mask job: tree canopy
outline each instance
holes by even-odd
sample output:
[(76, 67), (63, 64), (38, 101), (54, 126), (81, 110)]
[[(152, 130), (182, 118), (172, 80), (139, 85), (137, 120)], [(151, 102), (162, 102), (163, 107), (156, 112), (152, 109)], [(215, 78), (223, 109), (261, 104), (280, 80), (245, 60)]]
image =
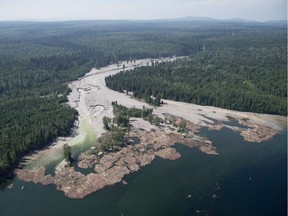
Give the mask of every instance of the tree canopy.
[[(131, 61), (142, 58), (164, 57), (176, 55), (190, 55), (194, 57), (188, 61), (171, 63), (161, 65), (155, 64), (154, 68), (138, 69), (154, 74), (150, 79), (143, 77), (129, 77), (128, 85), (124, 86), (124, 76), (119, 80), (119, 84), (113, 83), (112, 78), (106, 82), (110, 87), (117, 90), (130, 88), (140, 97), (155, 95), (155, 105), (159, 105), (159, 98), (169, 98), (204, 104), (211, 104), (235, 109), (256, 111), (285, 114), (283, 104), (286, 97), (285, 74), (286, 67), (284, 63), (287, 56), (286, 45), (286, 26), (256, 23), (223, 23), (175, 22), (87, 21), (78, 22), (37, 23), (29, 22), (0, 22), (0, 149), (0, 175), (5, 175), (17, 164), (20, 158), (29, 152), (43, 147), (59, 136), (68, 135), (77, 116), (77, 112), (65, 104), (69, 90), (67, 83), (82, 76), (93, 67), (100, 67), (121, 61)], [(247, 88), (239, 95), (238, 89), (243, 87)], [(222, 99), (226, 93), (231, 100)], [(233, 83), (237, 83), (237, 87), (231, 91)], [(229, 85), (224, 89), (225, 79)], [(160, 71), (169, 69), (169, 73)], [(193, 90), (190, 85), (197, 85)], [(215, 80), (209, 84), (209, 79)], [(156, 76), (163, 76), (161, 80)], [(223, 85), (219, 85), (221, 79)]]
[[(271, 32), (262, 31), (258, 29), (254, 29), (221, 37), (202, 41), (203, 45), (203, 49), (187, 58), (171, 62), (156, 63), (151, 66), (140, 67), (132, 71), (126, 71), (106, 78), (106, 83), (109, 88), (122, 92), (125, 91), (131, 91), (135, 97), (142, 98), (149, 103), (160, 105), (160, 98), (169, 99), (204, 105), (208, 105), (231, 109), (235, 110), (284, 115), (287, 115), (287, 62), (286, 33), (275, 32), (271, 28)], [(151, 96), (155, 97), (154, 101)]]

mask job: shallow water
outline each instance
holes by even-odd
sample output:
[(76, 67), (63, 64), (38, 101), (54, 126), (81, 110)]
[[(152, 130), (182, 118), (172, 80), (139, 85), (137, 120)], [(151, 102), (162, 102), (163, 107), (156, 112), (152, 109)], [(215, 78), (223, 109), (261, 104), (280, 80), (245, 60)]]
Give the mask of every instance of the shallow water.
[(95, 131), (89, 122), (86, 118), (80, 117), (79, 125), (78, 136), (74, 137), (76, 138), (72, 140), (68, 143), (71, 147), (72, 145), (72, 157), (78, 157), (80, 153), (88, 149), (95, 144), (96, 139), (97, 137), (97, 135)]
[[(174, 147), (183, 155), (180, 159), (173, 161), (156, 158), (151, 165), (142, 168), (139, 172), (126, 176), (127, 186), (119, 184), (105, 188), (80, 200), (67, 199), (62, 192), (56, 190), (54, 186), (45, 186), (29, 183), (25, 183), (17, 179), (13, 180), (14, 185), (13, 189), (5, 189), (0, 192), (0, 203), (1, 215), (5, 216), (24, 215), (50, 215), (77, 215), (94, 216), (135, 215), (139, 216), (144, 215), (213, 215), (286, 215), (287, 209), (287, 199), (286, 195), (287, 187), (287, 134), (286, 129), (281, 135), (277, 135), (273, 140), (261, 143), (253, 143), (245, 142), (241, 136), (226, 128), (220, 131), (201, 130), (201, 135), (208, 137), (218, 149), (220, 156), (209, 156), (196, 149), (191, 149), (179, 144)], [(26, 187), (21, 190), (22, 185)]]
[[(89, 148), (95, 144), (97, 137), (97, 135), (93, 128), (89, 122), (86, 118), (80, 117), (79, 121), (79, 125), (76, 131), (75, 135), (76, 136), (67, 143), (72, 149), (72, 157), (77, 159), (81, 152), (82, 152), (89, 149)], [(40, 166), (42, 165), (46, 166), (46, 173), (49, 174), (54, 175), (54, 171), (56, 166), (64, 159), (63, 150), (64, 149), (60, 149), (58, 152), (52, 151), (47, 153), (44, 158), (39, 158), (41, 159), (33, 160), (29, 165), (28, 163), (27, 168), (32, 168), (36, 166)]]

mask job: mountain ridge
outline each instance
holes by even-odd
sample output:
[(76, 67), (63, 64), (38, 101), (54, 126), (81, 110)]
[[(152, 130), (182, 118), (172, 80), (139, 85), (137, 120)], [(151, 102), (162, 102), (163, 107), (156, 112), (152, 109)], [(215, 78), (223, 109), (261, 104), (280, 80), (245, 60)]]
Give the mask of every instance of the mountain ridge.
[(288, 20), (272, 20), (260, 21), (241, 18), (237, 18), (222, 19), (210, 17), (185, 16), (187, 17), (170, 18), (150, 19), (88, 19), (76, 19), (78, 18), (72, 19), (59, 18), (39, 19), (27, 19), (7, 20), (0, 20), (0, 22), (25, 22), (29, 23), (34, 22), (67, 22), (76, 21), (74, 22), (80, 21), (78, 22), (85, 21), (108, 21), (106, 22), (112, 21), (135, 22), (154, 22), (177, 21), (189, 21), (218, 22), (231, 22), (252, 23), (269, 23), (282, 24), (286, 24)]

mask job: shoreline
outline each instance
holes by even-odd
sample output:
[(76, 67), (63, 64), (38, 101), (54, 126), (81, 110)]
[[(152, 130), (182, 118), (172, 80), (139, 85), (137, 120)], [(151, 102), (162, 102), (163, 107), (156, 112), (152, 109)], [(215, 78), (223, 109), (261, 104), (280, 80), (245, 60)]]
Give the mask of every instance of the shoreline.
[[(287, 117), (235, 111), (209, 106), (203, 106), (167, 100), (163, 100), (165, 105), (155, 108), (153, 114), (161, 118), (166, 122), (167, 118), (179, 125), (181, 121), (185, 121), (189, 131), (185, 134), (174, 132), (177, 127), (175, 128), (169, 124), (162, 124), (164, 129), (161, 129), (144, 121), (136, 119), (132, 124), (135, 136), (140, 137), (141, 142), (134, 146), (128, 146), (123, 148), (118, 152), (105, 154), (102, 158), (95, 155), (84, 155), (82, 159), (83, 165), (78, 163), (78, 167), (85, 168), (94, 167), (94, 171), (86, 176), (79, 172), (76, 172), (74, 168), (66, 166), (63, 162), (56, 166), (55, 173), (55, 177), (49, 175), (45, 175), (45, 167), (41, 164), (30, 170), (24, 169), (16, 170), (19, 179), (44, 184), (42, 185), (55, 184), (58, 190), (64, 191), (66, 196), (73, 198), (82, 198), (91, 193), (108, 185), (112, 185), (122, 181), (124, 176), (132, 172), (136, 172), (143, 166), (150, 164), (156, 156), (164, 159), (175, 160), (182, 156), (172, 147), (176, 142), (180, 142), (187, 146), (192, 148), (197, 147), (203, 152), (207, 154), (215, 155), (219, 154), (211, 141), (203, 139), (194, 133), (204, 127), (213, 130), (219, 130), (224, 127), (234, 130), (242, 136), (246, 141), (253, 142), (261, 142), (270, 139), (280, 132), (282, 128), (280, 122), (287, 122)], [(105, 82), (105, 77), (124, 70), (116, 64), (99, 69), (92, 69), (81, 78), (68, 84), (72, 91), (68, 96), (68, 104), (79, 112), (79, 118), (85, 118), (97, 134), (98, 137), (105, 133), (103, 126), (102, 119), (104, 116), (113, 117), (113, 110), (111, 102), (116, 101), (120, 104), (129, 108), (135, 107), (140, 109), (144, 106), (147, 108), (152, 108), (150, 105), (132, 98), (126, 94), (114, 91), (106, 87)], [(138, 66), (145, 66), (151, 63), (151, 59), (145, 59), (134, 62), (125, 63), (125, 70), (133, 69)], [(76, 137), (67, 137), (61, 141), (61, 138), (53, 145), (46, 150), (51, 151), (59, 152), (67, 140), (71, 140)], [(30, 163), (37, 161), (37, 157), (40, 158), (45, 156), (42, 151), (38, 151), (33, 157), (27, 158)], [(233, 119), (245, 128), (228, 125), (229, 119)], [(160, 59), (152, 59), (160, 61), (174, 60), (177, 58), (164, 58)], [(120, 157), (128, 159), (126, 160), (114, 155), (121, 154), (122, 149), (125, 153)], [(76, 183), (71, 182), (69, 178), (76, 179)], [(137, 162), (137, 158), (141, 158), (143, 155), (143, 160)]]

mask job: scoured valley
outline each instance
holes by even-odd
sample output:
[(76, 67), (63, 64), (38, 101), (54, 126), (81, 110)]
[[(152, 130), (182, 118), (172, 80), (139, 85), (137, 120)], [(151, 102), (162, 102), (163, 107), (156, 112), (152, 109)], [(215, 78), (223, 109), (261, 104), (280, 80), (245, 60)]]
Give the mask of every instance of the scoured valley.
[[(218, 153), (212, 142), (195, 134), (199, 130), (204, 127), (214, 130), (219, 130), (223, 127), (227, 127), (239, 133), (246, 140), (252, 142), (260, 142), (272, 139), (281, 129), (281, 121), (285, 123), (285, 118), (248, 113), (237, 112), (213, 107), (204, 107), (191, 104), (174, 102), (165, 100), (162, 107), (157, 107), (154, 112), (156, 116), (166, 120), (157, 127), (153, 124), (138, 118), (131, 119), (131, 131), (126, 135), (128, 139), (135, 138), (139, 139), (139, 144), (133, 145), (129, 144), (115, 153), (107, 151), (105, 154), (97, 152), (89, 151), (80, 155), (78, 165), (81, 168), (93, 167), (94, 171), (86, 175), (76, 171), (74, 167), (67, 165), (65, 161), (56, 166), (55, 171), (55, 176), (45, 175), (45, 167), (41, 166), (37, 166), (29, 170), (22, 169), (16, 171), (18, 178), (27, 181), (44, 184), (55, 184), (58, 190), (64, 191), (67, 196), (71, 198), (82, 198), (89, 194), (106, 186), (121, 182), (126, 174), (139, 171), (141, 167), (148, 165), (157, 157), (174, 160), (182, 156), (172, 147), (176, 143), (182, 143), (189, 147), (197, 147), (206, 154), (217, 155)], [(112, 65), (99, 70), (93, 69), (82, 78), (70, 84), (72, 91), (68, 97), (70, 106), (75, 108), (79, 114), (79, 118), (87, 118), (89, 122), (100, 137), (105, 133), (102, 120), (105, 115), (114, 118), (112, 102), (116, 100), (118, 104), (124, 105), (130, 108), (141, 108), (147, 106), (146, 103), (139, 101), (124, 93), (116, 92), (107, 88), (105, 84), (105, 77), (120, 71), (117, 65)], [(127, 70), (149, 64), (151, 64), (151, 60), (138, 60), (134, 63), (126, 64)], [(248, 128), (232, 127), (224, 123), (234, 118), (241, 126), (245, 126)], [(180, 132), (178, 128), (182, 122), (185, 122), (186, 127), (184, 132)], [(174, 61), (177, 59), (158, 59), (158, 61)], [(38, 152), (39, 158), (43, 158), (43, 152)], [(37, 159), (37, 153), (30, 162)], [(53, 147), (45, 151), (53, 151)], [(57, 149), (62, 152), (62, 147)]]
[(202, 215), (281, 215), (287, 210), (287, 82), (287, 27), (276, 23), (209, 21), (156, 21), (80, 21), (37, 23), (0, 22), (0, 181), (0, 203), (1, 213), (6, 216), (23, 215)]

